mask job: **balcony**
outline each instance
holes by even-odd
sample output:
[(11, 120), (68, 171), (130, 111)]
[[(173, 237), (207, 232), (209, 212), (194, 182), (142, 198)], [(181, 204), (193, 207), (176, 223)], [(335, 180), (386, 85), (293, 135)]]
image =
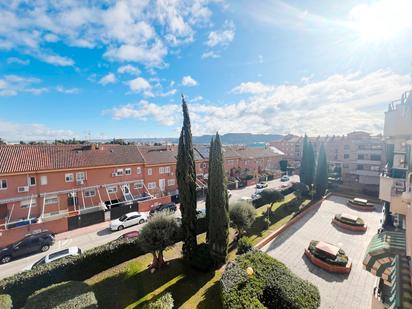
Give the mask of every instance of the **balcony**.
[(358, 159), (356, 162), (357, 164), (361, 164), (372, 165), (379, 166), (381, 165), (381, 161), (379, 160), (361, 159)]
[(360, 176), (366, 176), (379, 177), (380, 173), (379, 171), (365, 170), (357, 170), (353, 173)]
[(393, 213), (401, 214), (406, 215), (407, 205), (404, 201), (403, 193), (405, 192), (405, 186), (406, 182), (405, 179), (401, 179), (393, 178), (383, 175), (380, 178), (379, 198), (390, 203), (390, 208)]

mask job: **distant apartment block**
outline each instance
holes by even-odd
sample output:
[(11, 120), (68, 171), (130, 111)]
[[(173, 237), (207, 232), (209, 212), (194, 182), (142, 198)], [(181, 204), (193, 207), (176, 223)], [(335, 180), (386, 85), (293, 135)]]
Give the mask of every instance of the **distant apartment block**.
[[(178, 195), (176, 176), (177, 145), (154, 146), (120, 145), (107, 144), (99, 145), (0, 145), (0, 228), (6, 228), (10, 224), (33, 220), (37, 222), (49, 221), (75, 214), (84, 213), (116, 206), (149, 198), (173, 197)], [(241, 146), (224, 146), (224, 165), (228, 178), (236, 170), (247, 170), (252, 174), (278, 169), (280, 155), (269, 148), (259, 149), (251, 149)], [(196, 183), (199, 190), (207, 188), (209, 147), (200, 145), (194, 149), (197, 176)]]
[[(385, 151), (383, 138), (381, 135), (373, 136), (364, 132), (353, 132), (343, 136), (339, 136), (309, 137), (310, 142), (312, 143), (317, 156), (321, 144), (324, 144), (328, 161), (331, 165), (341, 169), (342, 177), (343, 181), (348, 183), (359, 184), (371, 190), (377, 190), (379, 183), (379, 176), (385, 161)], [(285, 159), (289, 160), (292, 165), (299, 168), (302, 155), (303, 143), (303, 136), (287, 135), (282, 140), (273, 142), (270, 144), (285, 153)]]
[(377, 277), (376, 285), (372, 293), (372, 309), (395, 308), (412, 308), (412, 291), (411, 280), (412, 274), (410, 262), (412, 255), (412, 154), (412, 92), (406, 92), (399, 101), (391, 103), (388, 110), (385, 114), (384, 132), (387, 159), (385, 168), (380, 177), (379, 197), (384, 204), (383, 226), (373, 238), (367, 250), (363, 264), (365, 269)]

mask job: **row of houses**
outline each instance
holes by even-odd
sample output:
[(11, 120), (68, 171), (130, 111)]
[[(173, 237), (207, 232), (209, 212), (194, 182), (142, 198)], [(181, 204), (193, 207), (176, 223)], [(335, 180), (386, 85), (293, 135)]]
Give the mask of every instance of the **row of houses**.
[[(38, 222), (53, 220), (75, 213), (88, 212), (95, 208), (103, 209), (130, 202), (148, 199), (155, 200), (167, 196), (172, 197), (178, 195), (176, 176), (176, 167), (177, 145), (152, 146), (140, 145), (91, 144), (89, 145), (0, 145), (0, 228), (32, 220)], [(231, 179), (241, 174), (247, 174), (256, 177), (264, 172), (273, 172), (279, 168), (280, 153), (270, 148), (250, 148), (242, 146), (224, 146), (224, 165), (227, 176)], [(209, 146), (199, 145), (194, 148), (198, 189), (205, 189), (207, 185)]]
[[(385, 143), (382, 135), (373, 136), (365, 132), (358, 131), (340, 136), (327, 136), (309, 137), (309, 140), (312, 144), (316, 155), (323, 143), (327, 158), (331, 167), (336, 167), (340, 171), (342, 179), (346, 183), (355, 185), (369, 191), (378, 192), (379, 184), (379, 176), (386, 162), (385, 155)], [(282, 151), (285, 155), (285, 159), (289, 160), (293, 166), (299, 167), (302, 154), (304, 136), (287, 135), (283, 139), (270, 143), (275, 147)]]

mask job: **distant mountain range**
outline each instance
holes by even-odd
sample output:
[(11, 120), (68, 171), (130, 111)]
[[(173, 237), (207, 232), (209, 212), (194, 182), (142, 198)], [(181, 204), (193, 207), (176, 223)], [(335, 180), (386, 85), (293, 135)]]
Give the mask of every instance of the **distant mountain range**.
[[(263, 134), (241, 133), (229, 133), (221, 135), (221, 140), (223, 144), (247, 144), (264, 143), (279, 140), (284, 136), (277, 134)], [(144, 143), (166, 143), (164, 142), (172, 143), (178, 143), (178, 138), (135, 138), (131, 139), (124, 139), (127, 141), (139, 142)], [(202, 135), (200, 136), (193, 136), (193, 144), (209, 144), (211, 139), (215, 135)]]

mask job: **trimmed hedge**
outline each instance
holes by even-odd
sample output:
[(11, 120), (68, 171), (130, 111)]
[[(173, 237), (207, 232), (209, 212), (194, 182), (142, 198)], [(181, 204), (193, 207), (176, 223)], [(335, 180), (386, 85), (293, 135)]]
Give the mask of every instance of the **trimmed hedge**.
[(143, 309), (173, 309), (174, 303), (173, 297), (172, 297), (171, 293), (166, 293), (162, 295), (155, 300), (143, 306)]
[(214, 262), (211, 256), (210, 255), (210, 251), (208, 245), (209, 244), (203, 243), (199, 245), (198, 245), (193, 255), (189, 261), (190, 265), (194, 268), (203, 272), (207, 272), (211, 271), (214, 267)]
[[(28, 296), (41, 289), (60, 282), (71, 281), (83, 281), (105, 270), (132, 259), (147, 253), (143, 249), (138, 238), (131, 240), (117, 240), (95, 248), (85, 251), (82, 255), (66, 257), (49, 264), (40, 265), (32, 270), (19, 273), (0, 281), (0, 293), (8, 294), (12, 297), (14, 305), (18, 308), (23, 306)], [(204, 233), (206, 230), (205, 218), (198, 219), (198, 234)], [(182, 239), (181, 233), (177, 236), (176, 243)]]
[(317, 250), (316, 246), (319, 242), (320, 241), (312, 240), (309, 245), (308, 250), (317, 258), (331, 265), (344, 266), (346, 266), (349, 260), (343, 249), (339, 249), (337, 256), (334, 258), (331, 257), (318, 250)]
[(98, 302), (90, 286), (82, 282), (74, 281), (69, 281), (56, 284), (38, 291), (29, 297), (24, 308), (27, 309), (37, 308), (46, 309), (60, 309), (85, 308), (89, 309), (98, 308)]
[(246, 252), (252, 251), (253, 247), (253, 243), (251, 239), (245, 236), (244, 236), (240, 238), (237, 245), (237, 253), (238, 255), (248, 253)]
[(365, 224), (363, 219), (359, 217), (357, 218), (356, 222), (354, 222), (343, 217), (342, 216), (341, 214), (336, 214), (335, 217), (336, 220), (348, 225), (355, 226), (364, 226)]
[(12, 309), (13, 307), (12, 299), (11, 299), (10, 295), (5, 294), (1, 294), (0, 297), (0, 308), (5, 309)]
[[(242, 255), (238, 256), (234, 262), (228, 264), (222, 276), (220, 283), (222, 301), (224, 308), (286, 308), (299, 309), (297, 308), (313, 309), (318, 308), (320, 303), (320, 297), (318, 288), (309, 282), (298, 277), (294, 274), (282, 263), (262, 252), (253, 251)], [(246, 272), (247, 267), (253, 268), (253, 274), (249, 277)]]

